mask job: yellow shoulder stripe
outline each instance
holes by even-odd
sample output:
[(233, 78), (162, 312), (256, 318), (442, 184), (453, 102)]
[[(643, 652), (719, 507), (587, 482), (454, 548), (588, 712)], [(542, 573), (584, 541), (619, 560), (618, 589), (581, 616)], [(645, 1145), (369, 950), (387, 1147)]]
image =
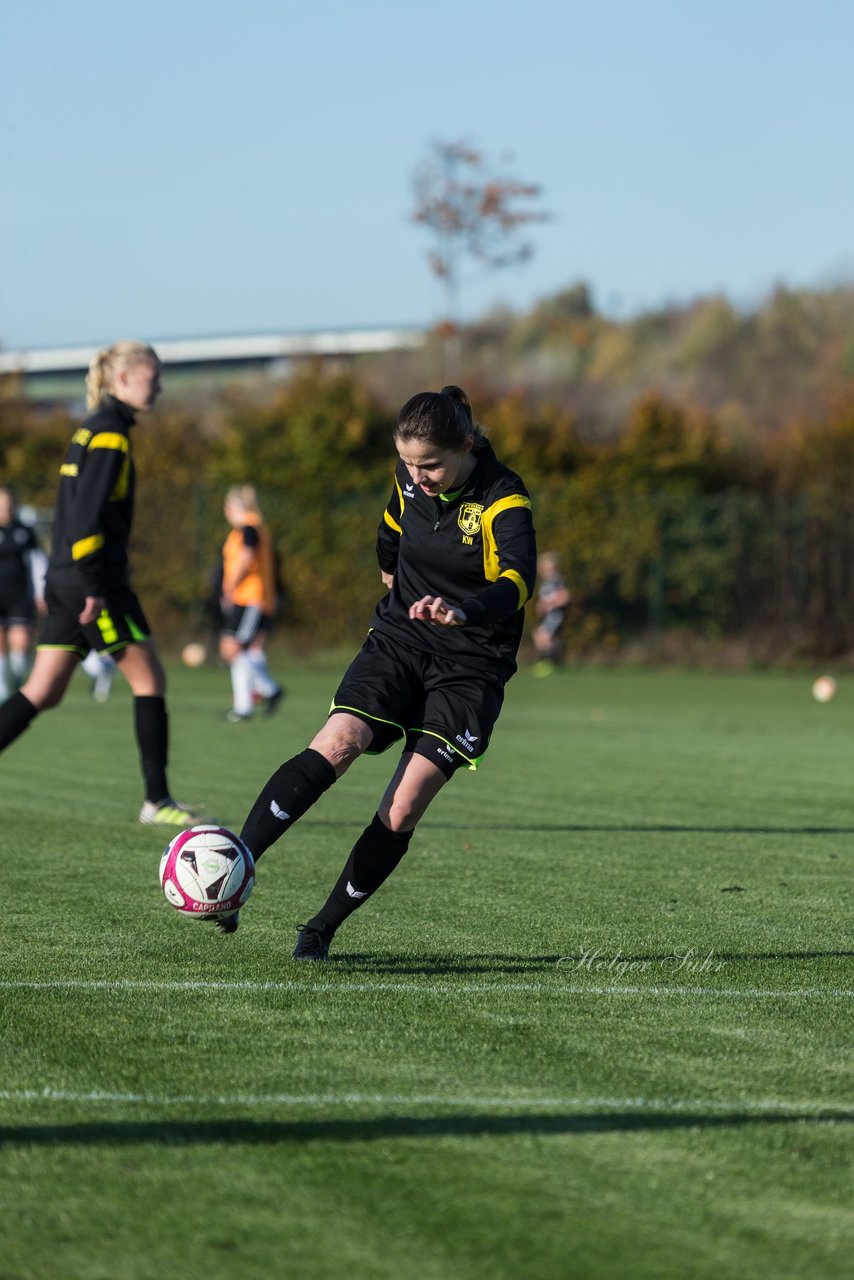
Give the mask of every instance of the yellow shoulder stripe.
[(498, 500), (487, 509), (487, 513), (492, 521), (493, 519), (504, 511), (513, 508), (521, 507), (531, 509), (531, 501), (527, 496), (520, 494), (512, 494)]
[(481, 520), (484, 564), (484, 574), (488, 581), (495, 582), (500, 577), (508, 577), (515, 583), (520, 594), (520, 609), (528, 598), (528, 591), (521, 576), (514, 570), (501, 571), (497, 544), (493, 529), (493, 524), (496, 517), (507, 510), (515, 508), (531, 508), (530, 498), (521, 494), (511, 494), (496, 501), (484, 511)]
[(89, 449), (104, 448), (117, 450), (126, 453), (129, 451), (129, 443), (127, 438), (119, 433), (107, 433), (103, 432), (94, 436), (89, 443)]
[(60, 475), (74, 477), (78, 475), (78, 468), (77, 464), (71, 463), (65, 463), (60, 468)]
[(529, 595), (525, 582), (521, 575), (516, 570), (508, 569), (499, 574), (499, 580), (505, 578), (513, 582), (516, 586), (519, 593), (519, 607), (522, 608), (528, 599)]
[(103, 534), (96, 534), (83, 539), (79, 540), (72, 545), (71, 551), (73, 560), (79, 560), (99, 550), (104, 544), (104, 538)]
[(399, 534), (402, 534), (402, 530), (401, 525), (397, 523), (386, 509), (384, 512), (384, 520), (387, 525)]

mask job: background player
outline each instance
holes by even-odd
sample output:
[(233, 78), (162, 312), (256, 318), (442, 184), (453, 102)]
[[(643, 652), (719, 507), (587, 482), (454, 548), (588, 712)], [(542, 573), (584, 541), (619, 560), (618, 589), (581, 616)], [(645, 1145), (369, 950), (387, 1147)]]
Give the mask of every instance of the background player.
[(539, 621), (532, 634), (532, 639), (539, 658), (533, 669), (535, 676), (548, 676), (562, 663), (564, 654), (563, 628), (565, 624), (566, 612), (571, 597), (561, 574), (559, 559), (555, 552), (545, 552), (540, 557), (538, 564), (538, 586), (536, 609)]
[(225, 515), (232, 528), (223, 548), (221, 657), (229, 665), (232, 685), (232, 707), (226, 716), (232, 723), (250, 719), (254, 712), (255, 694), (262, 700), (265, 714), (273, 714), (285, 692), (270, 674), (265, 653), (266, 638), (272, 626), (277, 606), (276, 562), (274, 548), (260, 510), (256, 491), (252, 485), (244, 484), (228, 489), (224, 507)]
[(62, 465), (53, 528), (53, 544), (45, 585), (46, 611), (33, 668), (23, 688), (0, 707), (0, 751), (18, 738), (40, 712), (60, 704), (76, 666), (91, 649), (113, 655), (133, 691), (134, 725), (145, 789), (139, 822), (181, 828), (204, 820), (201, 815), (172, 800), (167, 783), (168, 723), (165, 702), (165, 675), (151, 639), (148, 622), (130, 585), (127, 549), (133, 516), (135, 480), (130, 434), (137, 414), (151, 411), (160, 392), (160, 364), (154, 349), (143, 344), (123, 341), (99, 352), (91, 363), (87, 380), (87, 404), (92, 413), (74, 433)]
[(19, 519), (13, 490), (7, 486), (0, 486), (0, 703), (8, 698), (13, 689), (23, 684), (28, 669), (36, 612), (44, 608), (43, 589), (45, 558), (31, 526)]
[[(382, 578), (390, 592), (376, 605), (369, 635), (338, 688), (328, 720), (305, 751), (283, 764), (263, 788), (240, 833), (257, 859), (364, 752), (378, 753), (402, 741), (404, 750), (373, 819), (355, 845), (325, 905), (301, 930), (293, 955), (295, 959), (326, 960), (331, 939), (342, 922), (380, 887), (406, 852), (414, 829), (436, 795), (459, 768), (476, 769), (487, 747), (502, 704), (506, 681), (513, 675), (523, 622), (522, 608), (534, 586), (536, 554), (530, 499), (520, 478), (499, 462), (474, 419), (467, 395), (455, 386), (419, 394), (402, 406), (393, 434), (399, 457), (392, 494), (379, 527), (377, 551)], [(235, 916), (223, 931), (237, 927)]]

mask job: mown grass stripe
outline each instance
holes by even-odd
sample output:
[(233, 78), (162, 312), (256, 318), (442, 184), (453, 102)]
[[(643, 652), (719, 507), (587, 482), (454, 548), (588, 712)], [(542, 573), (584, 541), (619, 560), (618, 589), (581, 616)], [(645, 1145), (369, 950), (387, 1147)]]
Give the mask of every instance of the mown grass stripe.
[(241, 1106), (261, 1108), (275, 1106), (329, 1107), (334, 1106), (433, 1106), (490, 1109), (517, 1108), (564, 1108), (627, 1111), (710, 1111), (738, 1114), (746, 1112), (825, 1113), (854, 1114), (850, 1103), (835, 1101), (756, 1099), (738, 1100), (557, 1096), (466, 1096), (352, 1093), (300, 1094), (296, 1093), (168, 1095), (100, 1090), (76, 1091), (46, 1088), (0, 1090), (0, 1102), (112, 1103), (160, 1106)]
[(564, 995), (686, 997), (695, 996), (740, 999), (773, 999), (854, 998), (854, 990), (842, 988), (794, 988), (790, 989), (724, 988), (697, 986), (596, 986), (581, 984), (497, 982), (485, 983), (420, 983), (403, 981), (349, 982), (344, 978), (337, 982), (180, 980), (132, 979), (0, 980), (0, 989), (7, 990), (151, 991), (206, 991), (243, 993), (290, 992), (341, 994), (383, 992), (439, 996), (518, 992)]

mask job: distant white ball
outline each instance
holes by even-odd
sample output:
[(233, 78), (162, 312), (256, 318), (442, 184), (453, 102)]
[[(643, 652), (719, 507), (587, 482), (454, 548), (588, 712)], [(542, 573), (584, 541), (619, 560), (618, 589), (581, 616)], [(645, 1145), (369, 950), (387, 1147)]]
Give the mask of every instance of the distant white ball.
[(818, 701), (823, 703), (831, 701), (834, 697), (837, 691), (837, 684), (833, 677), (825, 675), (817, 678), (812, 685), (812, 693), (814, 698)]
[(213, 916), (223, 917), (234, 914), (248, 899), (254, 884), (254, 863), (251, 853), (239, 837), (227, 829), (213, 825), (200, 825), (181, 832), (172, 839), (164, 851), (160, 861), (160, 882), (167, 900), (183, 915), (200, 919)]
[(199, 642), (190, 642), (183, 647), (182, 654), (182, 659), (185, 665), (193, 668), (201, 666), (206, 661), (207, 653), (204, 645)]

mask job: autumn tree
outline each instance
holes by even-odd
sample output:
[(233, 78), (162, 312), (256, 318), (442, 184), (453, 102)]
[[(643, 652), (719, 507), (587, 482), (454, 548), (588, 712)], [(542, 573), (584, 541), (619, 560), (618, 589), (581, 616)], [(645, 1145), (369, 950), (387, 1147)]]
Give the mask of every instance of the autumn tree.
[[(464, 262), (469, 259), (485, 272), (523, 263), (533, 254), (533, 245), (525, 234), (533, 223), (546, 220), (549, 214), (530, 205), (541, 196), (541, 187), (498, 172), (482, 153), (463, 142), (434, 142), (414, 176), (415, 207), (412, 219), (430, 232), (433, 244), (427, 255), (431, 269), (444, 286), (446, 301), (445, 327), (452, 338), (459, 330), (459, 304)], [(446, 344), (446, 366), (449, 348)]]

